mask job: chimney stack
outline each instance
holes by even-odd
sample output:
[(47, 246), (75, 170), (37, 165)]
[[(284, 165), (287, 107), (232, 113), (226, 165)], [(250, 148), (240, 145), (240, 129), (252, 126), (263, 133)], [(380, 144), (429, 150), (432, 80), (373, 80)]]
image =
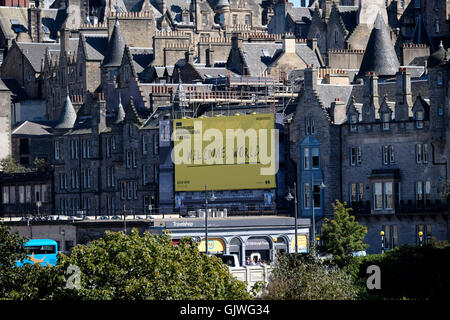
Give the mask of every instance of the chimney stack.
[(400, 68), (396, 75), (396, 90), (395, 119), (402, 121), (408, 120), (411, 115), (412, 117), (412, 107), (413, 105), (411, 87), (411, 75), (406, 68)]
[(294, 36), (290, 34), (285, 34), (283, 37), (283, 52), (286, 53), (295, 53), (296, 51), (296, 41)]
[(304, 70), (304, 84), (305, 90), (313, 90), (313, 91), (317, 90), (318, 75), (318, 71), (317, 68), (315, 68), (313, 64), (309, 66)]
[(380, 103), (379, 105), (378, 86), (378, 77), (374, 71), (370, 71), (366, 73), (364, 80), (364, 91), (362, 113), (362, 118), (363, 122), (374, 122), (376, 117), (379, 115), (379, 111)]

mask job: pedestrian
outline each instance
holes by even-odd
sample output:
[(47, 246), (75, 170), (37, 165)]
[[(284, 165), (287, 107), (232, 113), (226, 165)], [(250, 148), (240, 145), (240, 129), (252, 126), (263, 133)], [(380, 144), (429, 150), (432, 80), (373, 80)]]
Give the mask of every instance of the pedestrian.
[(250, 265), (250, 257), (247, 257), (246, 261), (246, 265)]

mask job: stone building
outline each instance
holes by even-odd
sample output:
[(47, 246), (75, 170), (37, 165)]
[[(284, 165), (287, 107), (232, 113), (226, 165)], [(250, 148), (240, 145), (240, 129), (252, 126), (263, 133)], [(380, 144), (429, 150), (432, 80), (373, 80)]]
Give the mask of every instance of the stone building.
[(300, 93), (293, 123), (290, 129), (290, 154), (297, 167), (297, 175), (293, 180), (298, 183), (299, 213), (304, 217), (312, 217), (314, 211), (316, 223), (316, 233), (320, 233), (321, 218), (332, 215), (332, 202), (336, 199), (344, 201), (353, 208), (353, 212), (359, 221), (369, 229), (365, 241), (370, 245), (368, 252), (373, 253), (381, 251), (380, 230), (385, 232), (385, 248), (391, 248), (406, 243), (418, 243), (418, 231), (424, 232), (425, 241), (448, 239), (448, 203), (443, 194), (448, 176), (447, 159), (449, 153), (444, 140), (448, 133), (448, 101), (449, 65), (447, 51), (442, 47), (428, 59), (428, 76), (413, 79), (408, 68), (400, 66), (389, 37), (381, 36), (379, 15), (367, 46), (377, 50), (366, 49), (359, 75), (363, 77), (363, 84), (343, 85), (318, 84), (319, 72), (314, 68), (306, 68), (304, 87)]

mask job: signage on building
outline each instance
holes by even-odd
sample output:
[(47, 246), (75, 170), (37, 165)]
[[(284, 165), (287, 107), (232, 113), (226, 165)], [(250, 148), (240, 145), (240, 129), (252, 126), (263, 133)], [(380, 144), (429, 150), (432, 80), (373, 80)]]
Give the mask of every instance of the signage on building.
[[(174, 148), (172, 158), (175, 164), (175, 191), (203, 191), (207, 185), (208, 190), (272, 189), (276, 188), (275, 176), (278, 169), (278, 135), (274, 127), (274, 114), (253, 114), (237, 116), (206, 118), (184, 119), (175, 119), (173, 124), (174, 128)], [(266, 203), (271, 201), (271, 197), (267, 195)]]

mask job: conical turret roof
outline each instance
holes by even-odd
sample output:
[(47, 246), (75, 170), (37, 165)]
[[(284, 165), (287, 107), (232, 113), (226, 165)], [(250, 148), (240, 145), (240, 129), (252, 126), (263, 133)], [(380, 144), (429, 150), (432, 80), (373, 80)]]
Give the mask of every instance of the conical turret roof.
[(123, 106), (121, 102), (121, 95), (119, 95), (119, 102), (116, 115), (114, 122), (115, 123), (121, 123), (125, 118), (125, 112)]
[(439, 48), (439, 49), (434, 52), (428, 59), (428, 67), (434, 67), (442, 64), (446, 62), (447, 60), (447, 51), (445, 50), (441, 41)]
[(125, 41), (122, 34), (119, 21), (120, 20), (116, 19), (115, 25), (108, 43), (105, 57), (103, 61), (103, 66), (108, 67), (119, 67), (121, 64), (125, 45)]
[(62, 110), (57, 124), (54, 128), (63, 129), (72, 129), (76, 121), (77, 115), (75, 110), (69, 97), (69, 95), (67, 95), (64, 105)]
[(378, 13), (372, 30), (370, 36), (357, 77), (359, 78), (364, 76), (369, 71), (374, 71), (379, 76), (394, 76), (397, 72), (400, 65), (386, 25), (380, 13)]

